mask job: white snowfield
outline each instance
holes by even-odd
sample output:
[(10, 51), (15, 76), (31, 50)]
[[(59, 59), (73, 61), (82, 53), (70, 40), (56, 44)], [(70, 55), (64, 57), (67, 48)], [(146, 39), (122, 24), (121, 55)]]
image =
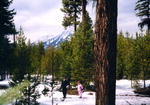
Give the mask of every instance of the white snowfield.
[[(131, 88), (131, 81), (129, 80), (117, 80), (116, 83), (116, 105), (150, 105), (150, 97), (144, 97), (136, 96), (136, 94), (132, 91), (135, 90)], [(55, 91), (54, 90), (53, 97), (53, 105), (95, 105), (95, 92), (84, 92), (83, 94), (83, 98), (81, 99), (80, 100), (79, 96), (75, 95), (67, 95), (67, 98), (63, 101), (62, 102), (62, 97), (63, 97), (61, 92)], [(46, 96), (41, 96), (41, 98), (37, 100), (42, 104), (40, 105), (52, 105), (52, 98), (50, 93), (49, 96), (45, 97)], [(150, 84), (150, 81), (146, 81), (147, 84)], [(141, 82), (142, 84), (142, 81)]]
[[(117, 80), (116, 83), (116, 105), (150, 105), (150, 97), (147, 97), (135, 96), (138, 95), (133, 92), (134, 89), (131, 88), (131, 81), (129, 80)], [(146, 83), (147, 85), (150, 84), (150, 80), (147, 80)], [(140, 81), (141, 85), (143, 85), (143, 83), (144, 82)]]
[[(9, 87), (9, 80), (3, 80), (5, 81), (0, 81), (0, 87), (1, 85), (4, 86)], [(4, 92), (6, 91), (1, 89), (0, 90), (0, 95)]]
[[(150, 105), (150, 97), (146, 97), (136, 96), (135, 92), (134, 94), (132, 87), (131, 89), (131, 81), (129, 80), (117, 80), (116, 83), (116, 105)], [(79, 98), (79, 96), (75, 95), (68, 95), (67, 93), (67, 97), (63, 102), (62, 100), (62, 96), (63, 98), (62, 92), (54, 91), (53, 94), (53, 105), (95, 105), (95, 92), (84, 92), (83, 94), (83, 98)], [(37, 102), (40, 102), (40, 105), (52, 105), (52, 95), (50, 92), (47, 96), (41, 95), (41, 98), (37, 100), (39, 101)], [(38, 89), (41, 91), (45, 88), (44, 87), (43, 85), (39, 85)], [(150, 84), (150, 83), (149, 79), (147, 82), (146, 80), (146, 84)], [(0, 83), (1, 85), (1, 81)]]
[[(79, 96), (75, 95), (67, 95), (67, 97), (63, 102), (63, 98), (61, 97), (63, 97), (61, 92), (54, 92), (53, 97), (53, 105), (95, 105), (95, 94), (93, 91), (93, 95), (88, 95), (88, 92), (84, 92), (83, 94), (83, 98), (79, 98)], [(43, 96), (38, 100), (41, 104), (42, 105), (52, 105), (52, 98), (51, 97), (47, 97)]]

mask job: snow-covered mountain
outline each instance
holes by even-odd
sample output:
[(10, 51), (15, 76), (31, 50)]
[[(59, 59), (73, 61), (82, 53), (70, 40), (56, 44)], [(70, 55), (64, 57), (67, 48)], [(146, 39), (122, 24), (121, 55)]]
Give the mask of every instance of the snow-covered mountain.
[(50, 46), (55, 46), (53, 47), (57, 46), (62, 42), (69, 39), (73, 33), (72, 32), (71, 30), (67, 30), (63, 31), (61, 34), (54, 36), (48, 36), (44, 37), (42, 41), (45, 47)]

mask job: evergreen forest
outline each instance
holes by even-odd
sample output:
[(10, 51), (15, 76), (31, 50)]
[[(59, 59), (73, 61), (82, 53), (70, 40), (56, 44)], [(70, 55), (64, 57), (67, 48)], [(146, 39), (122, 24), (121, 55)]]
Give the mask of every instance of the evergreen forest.
[[(61, 11), (65, 14), (63, 18), (62, 24), (66, 30), (69, 27), (74, 27), (74, 31), (70, 37), (56, 46), (52, 46), (50, 45), (46, 47), (44, 46), (43, 42), (31, 43), (33, 41), (27, 40), (27, 39), (22, 25), (19, 29), (15, 29), (14, 18), (16, 13), (14, 9), (10, 9), (9, 7), (13, 2), (13, 0), (1, 0), (0, 3), (0, 82), (7, 78), (11, 78), (12, 80), (10, 83), (11, 86), (18, 89), (18, 84), (26, 84), (19, 88), (23, 93), (23, 97), (19, 95), (15, 105), (22, 105), (21, 103), (25, 103), (23, 105), (37, 105), (36, 100), (39, 96), (35, 91), (36, 86), (42, 82), (45, 82), (47, 76), (53, 76), (50, 84), (52, 87), (55, 81), (61, 81), (65, 77), (69, 78), (70, 82), (74, 87), (76, 85), (76, 81), (81, 80), (86, 90), (90, 89), (89, 86), (91, 82), (95, 84), (95, 78), (97, 78), (97, 70), (98, 68), (96, 60), (98, 57), (96, 50), (97, 46), (97, 42), (98, 38), (101, 38), (101, 40), (110, 39), (105, 42), (107, 42), (112, 38), (105, 37), (98, 37), (97, 33), (97, 29), (98, 25), (94, 25), (90, 16), (86, 8), (87, 4), (91, 2), (90, 0), (62, 0), (62, 6)], [(111, 43), (116, 45), (116, 66), (115, 64), (116, 71), (112, 71), (117, 75), (113, 75), (115, 80), (126, 79), (133, 81), (143, 80), (144, 87), (148, 86), (145, 81), (150, 79), (150, 36), (149, 32), (150, 26), (150, 13), (145, 13), (146, 10), (150, 11), (149, 8), (148, 0), (138, 0), (135, 7), (136, 15), (141, 18), (141, 22), (139, 24), (139, 31), (133, 35), (128, 32), (124, 33), (121, 31), (118, 32), (116, 36), (116, 43)], [(98, 10), (98, 4), (100, 0), (92, 1), (92, 2), (97, 3), (96, 7)], [(9, 36), (13, 36), (13, 41), (10, 41)], [(144, 6), (148, 5), (147, 9), (142, 10)], [(99, 61), (99, 65), (103, 65), (102, 61)], [(106, 31), (105, 35), (106, 33), (110, 34), (112, 32)], [(101, 0), (108, 2), (110, 0)], [(109, 55), (105, 57), (109, 59)], [(111, 65), (108, 69), (111, 70)], [(98, 105), (103, 105), (101, 104), (95, 104)], [(113, 4), (114, 2), (118, 0), (114, 0)]]

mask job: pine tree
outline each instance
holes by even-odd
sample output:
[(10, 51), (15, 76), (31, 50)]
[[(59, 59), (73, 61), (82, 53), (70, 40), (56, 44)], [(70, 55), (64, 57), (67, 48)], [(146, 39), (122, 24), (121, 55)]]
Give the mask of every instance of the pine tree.
[(63, 6), (64, 7), (60, 10), (65, 13), (65, 16), (64, 16), (62, 25), (66, 28), (69, 26), (75, 25), (74, 26), (74, 31), (76, 31), (77, 27), (77, 26), (79, 23), (79, 21), (78, 21), (81, 10), (81, 1), (79, 0), (62, 0)]
[(8, 38), (4, 37), (2, 37), (4, 38), (0, 37), (0, 80), (4, 80), (6, 76), (6, 73), (7, 75), (10, 71), (10, 66), (11, 66), (10, 64), (11, 60), (10, 62), (11, 58), (11, 45), (9, 43)]
[(125, 39), (122, 32), (120, 32), (118, 36), (117, 45), (117, 68), (116, 75), (117, 79), (123, 79), (124, 74), (126, 69), (125, 66), (124, 58), (126, 53), (125, 50), (126, 52), (125, 45), (125, 40), (123, 39)]
[(61, 52), (59, 47), (57, 47), (56, 49), (55, 47), (54, 56), (54, 72), (55, 70), (54, 75), (58, 78), (59, 78), (61, 73), (60, 72), (60, 66), (62, 62), (62, 58), (63, 58), (61, 54), (63, 53)]
[[(9, 89), (5, 90), (5, 92), (4, 93), (0, 95), (0, 105), (6, 105), (12, 103), (14, 103), (14, 100), (21, 97), (22, 96), (22, 92), (20, 92), (29, 86), (29, 81), (26, 81), (25, 79), (25, 81), (21, 83), (14, 87), (10, 87)], [(21, 103), (20, 105), (22, 105)]]
[(82, 1), (81, 6), (82, 4), (82, 22), (83, 32), (83, 36), (87, 35), (86, 34), (86, 28), (85, 26), (86, 22), (85, 24), (86, 18), (86, 13), (87, 11), (86, 10), (87, 0), (80, 0)]
[[(129, 38), (129, 33), (123, 34), (121, 31), (118, 35), (117, 40), (117, 68), (116, 75), (117, 79), (122, 79), (123, 77), (130, 78), (130, 76), (129, 69), (131, 64), (130, 59), (131, 54), (133, 50), (132, 49), (131, 40), (133, 39)], [(125, 37), (126, 36), (128, 37)]]
[(0, 3), (0, 65), (1, 63), (0, 70), (1, 74), (2, 72), (1, 78), (4, 79), (5, 75), (6, 71), (7, 73), (9, 62), (8, 62), (9, 60), (9, 56), (10, 58), (9, 54), (10, 52), (8, 51), (12, 51), (10, 49), (10, 45), (8, 40), (7, 35), (16, 34), (16, 32), (15, 27), (13, 22), (13, 18), (15, 14), (14, 10), (9, 10), (9, 7), (12, 2), (12, 0), (11, 1), (7, 0), (1, 0)]
[(53, 48), (49, 47), (45, 50), (45, 54), (42, 56), (41, 63), (41, 68), (42, 74), (47, 75), (45, 74), (49, 75), (47, 74), (52, 74), (52, 49)]
[[(26, 36), (25, 38), (24, 33), (22, 27), (20, 27), (19, 36), (18, 34), (17, 41), (15, 49), (15, 64), (13, 72), (13, 76), (12, 80), (11, 85), (16, 85), (21, 82), (25, 80), (28, 80), (30, 82), (29, 86), (23, 89), (22, 89), (21, 93), (22, 93), (21, 97), (19, 97), (16, 101), (15, 105), (38, 105), (37, 98), (41, 97), (40, 96), (40, 94), (36, 90), (37, 85), (38, 87), (39, 81), (38, 75), (31, 76), (36, 73), (34, 69), (34, 63), (37, 62), (32, 59), (33, 55), (31, 54), (33, 54), (32, 49), (33, 51), (30, 41), (26, 45)], [(41, 47), (39, 48), (44, 48), (40, 46), (42, 45), (38, 45)], [(37, 52), (40, 53), (40, 52), (41, 51)], [(41, 65), (41, 62), (40, 63)]]
[(142, 29), (146, 24), (148, 29), (147, 30), (149, 35), (150, 27), (150, 1), (148, 0), (138, 0), (136, 3), (136, 8), (135, 6), (136, 14), (137, 16), (141, 17), (141, 22), (138, 24)]
[(144, 89), (146, 86), (146, 79), (148, 79), (149, 75), (148, 75), (149, 73), (150, 61), (149, 57), (150, 59), (150, 54), (148, 53), (150, 50), (149, 40), (150, 40), (149, 36), (144, 35), (146, 36), (137, 35), (136, 39), (134, 41), (133, 45), (133, 49), (134, 53), (133, 51), (132, 64), (132, 68), (131, 70), (133, 77), (134, 80), (141, 79), (144, 81), (143, 83)]
[(43, 55), (44, 57), (45, 51), (44, 46), (42, 42), (38, 42), (37, 44), (32, 44), (31, 49), (31, 57), (30, 55), (31, 59), (31, 63), (33, 72), (39, 75), (40, 77), (42, 73), (41, 64)]
[[(73, 55), (72, 53), (73, 59), (72, 64), (73, 68), (72, 75), (73, 80), (80, 80), (84, 82), (85, 87), (87, 86), (89, 82), (93, 81), (92, 78), (93, 78), (93, 74), (95, 71), (94, 65), (94, 61), (93, 57), (94, 59), (93, 53), (94, 55), (93, 48), (94, 45), (93, 44), (94, 39), (93, 41), (93, 36), (94, 34), (92, 30), (92, 21), (90, 17), (89, 16), (88, 12), (87, 11), (86, 18), (84, 26), (83, 26), (82, 22), (79, 26), (75, 34), (75, 36), (72, 41), (72, 48), (73, 52), (72, 50)], [(85, 27), (86, 31), (86, 35), (85, 36), (83, 35), (84, 31), (83, 31)]]
[(13, 10), (9, 10), (9, 7), (12, 2), (12, 0), (11, 1), (9, 0), (1, 0), (0, 3), (0, 35), (1, 37), (6, 35), (15, 34), (16, 34), (15, 26), (13, 22), (13, 18), (15, 14), (14, 9)]
[(22, 81), (24, 78), (25, 74), (27, 74), (29, 72), (31, 64), (30, 57), (30, 51), (29, 51), (27, 46), (25, 42), (26, 40), (25, 35), (24, 37), (24, 33), (22, 27), (20, 27), (20, 29), (19, 34), (17, 38), (17, 42), (15, 50), (15, 62), (16, 60), (15, 65), (13, 71), (13, 82), (18, 83), (18, 82), (22, 82)]
[(16, 100), (15, 105), (39, 105), (39, 101), (38, 103), (37, 99), (40, 98), (40, 95), (38, 90), (36, 90), (37, 87), (40, 83), (37, 77), (36, 76), (32, 77), (30, 76), (32, 75), (28, 75), (28, 76), (27, 80), (30, 81), (30, 84), (26, 87), (23, 89), (22, 89), (21, 93), (22, 93), (21, 97), (20, 97), (17, 99)]
[(60, 68), (61, 76), (64, 77), (71, 77), (72, 68), (71, 64), (72, 66), (72, 50), (71, 41), (66, 40), (67, 41), (63, 41), (65, 42), (61, 43), (60, 47), (62, 48), (60, 48), (61, 60)]

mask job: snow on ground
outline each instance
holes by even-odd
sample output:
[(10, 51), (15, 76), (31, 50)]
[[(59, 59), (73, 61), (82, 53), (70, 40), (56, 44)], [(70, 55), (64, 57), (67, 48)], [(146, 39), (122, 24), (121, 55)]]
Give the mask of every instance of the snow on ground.
[[(150, 97), (144, 97), (138, 96), (134, 93), (132, 88), (131, 87), (131, 81), (129, 80), (117, 80), (116, 83), (116, 105), (150, 105)], [(75, 95), (67, 95), (67, 97), (63, 102), (62, 99), (62, 92), (54, 91), (53, 94), (53, 105), (95, 105), (95, 93), (93, 92), (84, 92), (83, 94), (83, 98), (81, 99), (80, 100), (79, 96)], [(51, 93), (47, 96), (41, 95), (41, 98), (37, 100), (39, 101), (37, 102), (40, 102), (40, 105), (52, 105), (52, 95)], [(44, 87), (41, 83), (41, 86), (40, 84), (38, 88), (41, 92), (44, 88)], [(148, 84), (150, 84), (150, 80), (145, 82)], [(1, 82), (0, 82), (1, 85), (3, 83)], [(6, 82), (7, 81), (3, 82), (6, 83)], [(141, 83), (143, 82), (141, 81), (140, 81)], [(1, 94), (1, 89), (0, 92)]]
[[(132, 91), (135, 90), (131, 88), (131, 81), (129, 80), (117, 80), (116, 83), (116, 105), (150, 105), (150, 97), (144, 97), (136, 96), (136, 94)], [(90, 92), (91, 93), (94, 95), (89, 95), (89, 92), (86, 92), (83, 93), (83, 98), (81, 99), (76, 95), (67, 95), (67, 99), (66, 97), (65, 101), (62, 101), (62, 97), (63, 97), (61, 92), (55, 91), (53, 95), (53, 100), (54, 98), (53, 105), (95, 105), (95, 94), (94, 92)], [(46, 96), (48, 97), (43, 96), (38, 100), (41, 104), (42, 105), (52, 105), (52, 100), (51, 96)], [(150, 81), (145, 82), (148, 84), (150, 84)], [(139, 82), (142, 83), (142, 81)]]
[[(0, 86), (4, 86), (9, 87), (9, 80), (7, 79), (8, 80), (0, 81)], [(0, 95), (6, 90), (0, 89)]]
[[(136, 94), (132, 91), (135, 90), (131, 88), (131, 81), (129, 80), (117, 80), (116, 83), (116, 105), (150, 105), (150, 97), (146, 97), (136, 96)], [(150, 80), (149, 80), (145, 82), (148, 84), (150, 84)], [(141, 86), (142, 85), (142, 81), (140, 81)]]
[[(94, 94), (90, 95), (89, 96), (89, 92), (84, 92), (83, 94), (83, 98), (79, 98), (79, 96), (75, 95), (67, 95), (67, 97), (63, 102), (63, 98), (61, 97), (63, 97), (61, 92), (54, 92), (53, 96), (53, 105), (95, 105), (95, 94), (94, 92), (90, 92)], [(37, 100), (42, 104), (40, 105), (52, 105), (52, 97), (50, 96), (45, 97), (45, 96), (42, 95), (40, 99)]]
[(0, 81), (0, 85), (4, 85), (9, 86), (9, 81), (11, 80), (7, 79), (6, 80)]

